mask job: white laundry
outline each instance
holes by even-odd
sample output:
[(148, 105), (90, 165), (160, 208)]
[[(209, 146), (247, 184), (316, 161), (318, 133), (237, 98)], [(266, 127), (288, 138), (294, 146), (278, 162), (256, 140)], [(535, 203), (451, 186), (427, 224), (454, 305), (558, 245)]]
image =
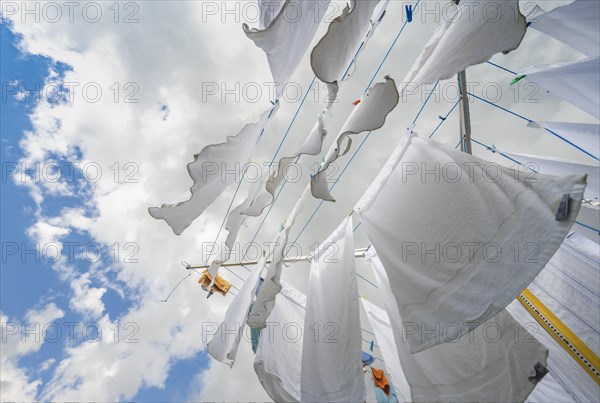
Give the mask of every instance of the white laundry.
[(188, 200), (173, 204), (165, 204), (159, 208), (155, 207), (148, 208), (150, 215), (156, 219), (164, 219), (173, 230), (175, 234), (180, 235), (195, 219), (201, 215), (204, 211), (227, 187), (240, 178), (231, 172), (237, 172), (248, 163), (262, 130), (278, 108), (278, 104), (262, 114), (258, 122), (246, 125), (236, 136), (228, 136), (226, 142), (207, 146), (198, 154), (194, 156), (194, 161), (188, 164), (187, 170), (194, 183), (190, 190), (191, 196)]
[(234, 298), (227, 310), (225, 317), (207, 347), (208, 353), (217, 360), (232, 366), (234, 364), (240, 340), (241, 340), (250, 306), (254, 298), (261, 272), (265, 265), (265, 260), (263, 257), (259, 262), (252, 270), (250, 274), (245, 281), (242, 287)]
[(377, 83), (366, 92), (361, 98), (361, 102), (354, 108), (352, 112), (335, 141), (335, 146), (327, 155), (324, 162), (317, 172), (311, 180), (311, 191), (314, 197), (329, 201), (335, 201), (329, 190), (330, 185), (327, 180), (331, 175), (330, 165), (340, 157), (344, 155), (350, 150), (352, 143), (351, 135), (355, 135), (363, 132), (376, 130), (382, 127), (385, 123), (387, 115), (395, 108), (399, 101), (399, 94), (393, 79), (386, 75), (385, 82)]
[(558, 7), (548, 12), (535, 16), (531, 21), (531, 27), (564, 43), (590, 57), (596, 57), (600, 55), (600, 35), (598, 29), (600, 25), (600, 2), (596, 1), (581, 0), (577, 0), (566, 5)]
[(526, 18), (519, 12), (518, 0), (470, 0), (460, 2), (458, 6), (444, 7), (444, 10), (449, 10), (421, 54), (416, 60), (403, 82), (403, 86), (411, 85), (430, 84), (440, 80), (447, 79), (470, 66), (488, 61), (494, 55), (500, 52), (507, 53), (517, 48), (520, 44), (526, 32)]
[[(275, 17), (270, 21), (263, 21), (269, 24), (263, 29), (251, 29), (244, 23), (243, 28), (247, 36), (259, 47), (265, 51), (276, 87), (277, 100), (281, 97), (283, 90), (298, 66), (311, 43), (331, 0), (300, 1), (296, 0), (286, 0)], [(263, 9), (270, 4), (264, 0), (260, 5)]]
[(303, 339), (304, 335), (304, 323), (306, 300), (306, 296), (288, 284), (282, 281), (282, 288), (276, 299), (274, 307), (268, 318), (268, 326), (262, 330), (258, 344), (254, 364), (254, 368), (261, 383), (271, 398), (276, 402), (287, 402), (300, 401), (300, 383)]
[(534, 170), (542, 174), (553, 175), (580, 175), (587, 174), (587, 185), (584, 198), (598, 201), (600, 197), (600, 162), (593, 165), (583, 164), (558, 158), (545, 156), (536, 156), (510, 152), (503, 151), (499, 151), (524, 165), (524, 168)]
[(306, 332), (303, 343), (301, 383), (301, 402), (364, 402), (366, 394), (361, 357), (361, 334), (352, 224), (351, 218), (347, 217), (342, 223), (320, 246), (311, 257), (311, 263), (304, 328)]
[[(408, 336), (411, 352), (415, 353), (459, 337), (493, 317), (511, 302), (535, 277), (557, 250), (570, 229), (579, 210), (585, 186), (585, 175), (558, 177), (513, 170), (446, 147), (432, 140), (421, 138), (409, 130), (370, 187), (354, 209), (360, 214), (363, 225), (387, 272), (402, 318), (406, 322), (427, 324), (429, 330), (450, 323), (460, 324), (460, 333), (451, 335), (421, 330)], [(563, 199), (568, 193), (570, 202), (565, 219), (558, 221), (556, 215)], [(535, 248), (534, 258), (526, 259), (526, 251)]]
[[(370, 248), (366, 255), (373, 269), (379, 292), (384, 301), (387, 312), (368, 302), (363, 301), (369, 320), (372, 324), (378, 321), (390, 321), (404, 375), (408, 383), (412, 397), (409, 401), (506, 402), (523, 402), (536, 385), (529, 378), (535, 365), (540, 364), (545, 368), (548, 350), (533, 337), (504, 310), (501, 311), (478, 328), (452, 342), (436, 346), (412, 355), (405, 336), (419, 324), (402, 321), (386, 272), (374, 249)], [(455, 324), (451, 324), (445, 331), (454, 332)], [(379, 342), (378, 331), (381, 327), (373, 327)]]
[(523, 70), (519, 74), (519, 76), (526, 76), (526, 79), (536, 83), (545, 89), (598, 119), (600, 119), (600, 76), (598, 72), (600, 69), (600, 59), (597, 57), (573, 62), (560, 63), (552, 65), (536, 65)]

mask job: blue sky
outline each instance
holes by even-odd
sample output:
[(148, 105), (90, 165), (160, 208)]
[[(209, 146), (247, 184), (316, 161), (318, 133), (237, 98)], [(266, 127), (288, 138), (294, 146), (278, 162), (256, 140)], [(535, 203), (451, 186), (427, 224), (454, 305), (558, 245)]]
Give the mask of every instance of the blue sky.
[[(14, 165), (24, 156), (19, 145), (25, 131), (33, 130), (29, 115), (36, 104), (35, 94), (31, 94), (20, 100), (13, 95), (16, 82), (27, 90), (33, 90), (37, 84), (45, 83), (51, 67), (59, 72), (70, 70), (68, 65), (60, 65), (45, 57), (23, 53), (17, 47), (17, 38), (6, 24), (0, 24), (1, 65), (0, 80), (3, 85), (1, 114), (2, 152), (1, 157), (3, 178), (1, 197), (1, 235), (3, 248), (2, 252), (1, 289), (1, 312), (9, 318), (9, 323), (21, 323), (28, 310), (41, 308), (44, 304), (53, 303), (66, 314), (55, 322), (59, 324), (66, 322), (86, 323), (90, 319), (68, 308), (72, 293), (69, 285), (53, 268), (48, 256), (31, 254), (21, 255), (28, 250), (35, 250), (36, 242), (27, 235), (27, 229), (36, 222), (36, 204), (26, 188), (15, 184), (13, 171)], [(179, 360), (173, 363), (164, 387), (142, 387), (132, 399), (138, 401), (184, 401), (195, 374), (209, 363), (205, 352), (199, 352), (190, 358)], [(18, 363), (29, 375), (42, 381), (39, 392), (53, 376), (52, 367), (45, 371), (39, 371), (43, 363), (53, 358), (58, 363), (64, 355), (64, 350), (70, 343), (67, 337), (60, 337), (56, 343), (43, 343), (39, 351), (19, 357)], [(71, 196), (46, 197), (39, 213), (43, 215), (56, 215), (65, 207), (85, 206), (85, 197)], [(102, 298), (107, 314), (112, 318), (116, 319), (133, 306), (131, 302), (109, 288)], [(83, 245), (94, 241), (83, 233), (74, 232), (63, 238), (63, 242)], [(89, 261), (74, 258), (76, 271), (88, 270)], [(74, 344), (87, 343), (76, 330)], [(55, 338), (57, 333), (50, 333), (46, 336), (49, 341)], [(92, 328), (89, 338), (97, 337)]]

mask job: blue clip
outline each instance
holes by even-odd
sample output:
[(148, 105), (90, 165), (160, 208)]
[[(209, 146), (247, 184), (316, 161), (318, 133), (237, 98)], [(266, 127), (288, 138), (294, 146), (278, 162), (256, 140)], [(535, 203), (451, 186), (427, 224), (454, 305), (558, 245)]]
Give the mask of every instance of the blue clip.
[(443, 121), (447, 120), (446, 119), (445, 117), (439, 116), (439, 119)]
[(374, 341), (372, 340), (370, 344), (370, 351), (373, 352), (374, 346)]
[(405, 8), (407, 16), (407, 19), (408, 23), (412, 22), (413, 18), (413, 6), (411, 5), (406, 5)]

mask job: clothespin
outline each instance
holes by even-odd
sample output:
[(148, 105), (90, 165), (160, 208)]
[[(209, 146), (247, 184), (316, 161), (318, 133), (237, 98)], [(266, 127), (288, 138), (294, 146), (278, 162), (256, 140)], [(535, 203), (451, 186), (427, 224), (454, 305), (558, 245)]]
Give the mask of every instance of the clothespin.
[(352, 103), (355, 107), (356, 106), (361, 102), (361, 99), (359, 99), (355, 101)]
[(379, 16), (378, 22), (381, 22), (384, 17), (386, 14), (387, 10), (384, 10), (380, 17)]
[(372, 340), (370, 344), (370, 351), (373, 352), (374, 348), (374, 341)]
[(445, 117), (439, 116), (439, 119), (443, 121), (447, 120), (446, 119)]
[(493, 143), (490, 149), (491, 152), (496, 153), (497, 151), (496, 147)]
[(520, 75), (522, 76), (517, 76), (516, 78), (511, 81), (510, 85), (513, 85), (517, 83), (521, 80), (527, 76), (528, 75)]
[(413, 19), (413, 6), (411, 5), (406, 5), (405, 8), (407, 16), (407, 19), (408, 23), (411, 23)]

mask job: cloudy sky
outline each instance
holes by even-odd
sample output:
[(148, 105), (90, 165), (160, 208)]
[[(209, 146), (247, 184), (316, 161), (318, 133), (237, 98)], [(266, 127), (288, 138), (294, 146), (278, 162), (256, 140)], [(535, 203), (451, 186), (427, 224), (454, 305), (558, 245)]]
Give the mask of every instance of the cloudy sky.
[[(187, 273), (181, 263), (203, 264), (236, 188), (230, 188), (178, 238), (164, 222), (151, 219), (146, 208), (181, 199), (192, 183), (184, 168), (203, 147), (237, 133), (244, 124), (256, 121), (272, 100), (269, 68), (264, 54), (242, 33), (242, 22), (256, 27), (255, 1), (156, 1), (130, 2), (3, 2), (1, 26), (2, 242), (2, 345), (1, 374), (3, 400), (134, 400), (138, 401), (269, 400), (253, 372), (251, 349), (244, 341), (233, 369), (215, 361), (206, 354), (203, 326), (220, 322), (234, 294), (206, 299), (195, 274), (184, 280), (166, 302), (161, 302)], [(404, 98), (381, 129), (371, 134), (332, 191), (338, 202), (323, 204), (298, 239), (298, 253), (305, 254), (329, 234), (352, 209), (419, 110), (427, 91)], [(510, 88), (513, 75), (486, 63), (468, 70), (473, 92), (532, 119), (594, 123), (594, 118), (523, 80)], [(505, 150), (560, 157), (589, 164), (591, 159), (544, 132), (527, 128), (525, 122), (486, 104), (471, 101), (473, 138)], [(339, 100), (327, 120), (326, 150), (366, 87), (405, 20), (403, 1), (391, 1), (386, 17), (358, 61), (354, 74), (342, 87)], [(425, 1), (418, 7), (375, 80), (391, 75), (399, 83), (435, 29), (446, 1)], [(258, 145), (253, 161), (270, 162), (313, 77), (306, 54), (273, 120)], [(516, 72), (529, 66), (582, 59), (581, 54), (531, 28), (518, 50), (492, 60)], [(287, 185), (258, 234), (262, 218), (248, 220), (239, 237), (240, 248), (254, 237), (266, 249), (306, 184), (320, 157), (302, 159), (302, 177)], [(278, 155), (289, 155), (304, 141), (324, 103), (325, 87), (315, 83)], [(416, 132), (431, 134), (457, 101), (455, 81), (442, 82), (417, 120)], [(434, 138), (453, 147), (458, 143), (458, 108), (442, 123)], [(309, 265), (300, 263), (284, 269), (284, 279), (305, 293)], [(320, 203), (311, 199), (290, 236), (293, 241)], [(248, 272), (241, 268), (221, 274), (239, 288)], [(367, 282), (358, 283), (364, 296), (381, 306), (381, 302)], [(341, 12), (344, 2), (334, 1), (325, 14), (326, 23)], [(365, 138), (359, 135), (350, 154), (338, 160), (340, 172)], [(475, 144), (474, 155), (503, 163), (507, 163)], [(364, 232), (356, 231), (356, 247), (368, 246)], [(543, 1), (542, 7), (548, 10), (569, 1)], [(367, 278), (373, 278), (367, 267), (359, 262), (358, 271)], [(236, 199), (240, 202), (248, 186), (243, 184)], [(521, 2), (521, 8), (528, 12), (534, 2)], [(320, 38), (328, 27), (323, 23), (315, 38)], [(364, 331), (365, 349), (372, 337)]]

